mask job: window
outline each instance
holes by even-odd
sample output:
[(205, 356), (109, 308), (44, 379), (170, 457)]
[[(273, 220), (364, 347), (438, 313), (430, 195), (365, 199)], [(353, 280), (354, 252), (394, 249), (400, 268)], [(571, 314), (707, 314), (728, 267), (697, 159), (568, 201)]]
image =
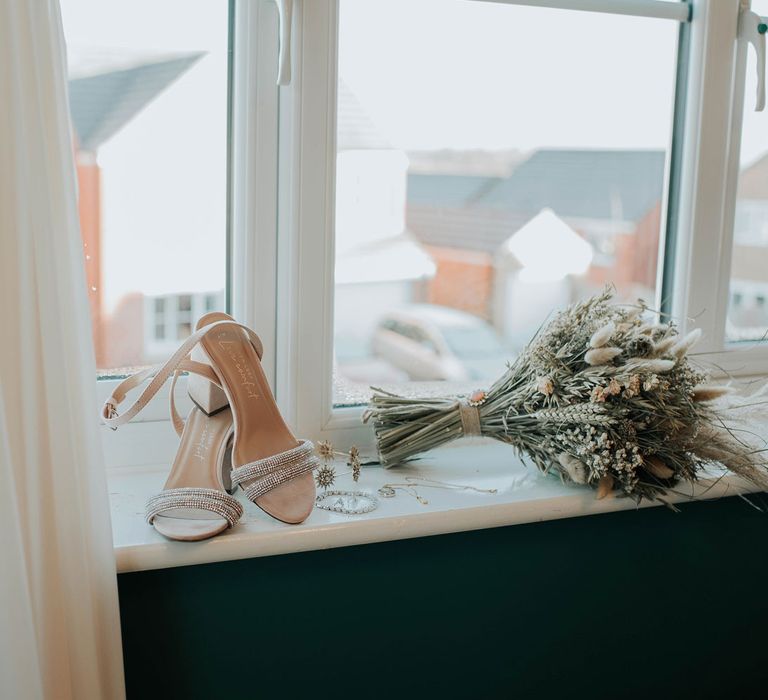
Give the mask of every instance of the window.
[[(286, 418), (302, 436), (364, 446), (373, 433), (359, 422), (372, 383), (400, 392), (452, 392), (485, 386), (515, 354), (548, 312), (612, 281), (622, 299), (641, 298), (675, 317), (683, 328), (702, 327), (713, 365), (743, 372), (768, 371), (768, 349), (760, 342), (768, 330), (768, 281), (758, 263), (768, 246), (768, 208), (761, 192), (765, 114), (752, 112), (758, 71), (744, 28), (758, 26), (743, 0), (553, 0), (486, 2), (475, 0), (319, 0), (294, 4), (292, 32), (282, 32), (275, 1), (127, 3), (62, 0), (74, 80), (96, 78), (150, 61), (187, 55), (187, 66), (120, 121), (94, 152), (78, 147), (78, 165), (101, 168), (101, 239), (83, 224), (101, 369), (162, 360), (203, 313), (226, 307), (263, 336), (266, 369)], [(276, 86), (279, 56), (293, 59), (291, 82)], [(750, 352), (728, 353), (733, 342), (749, 341)], [(98, 59), (78, 60), (76, 47), (82, 47)], [(89, 184), (81, 173), (81, 204)], [(149, 420), (166, 418), (159, 407)]]
[[(444, 381), (486, 383), (495, 380), (552, 311), (613, 283), (620, 299), (655, 301), (661, 224), (674, 104), (678, 26), (667, 20), (451, 0), (342, 0), (339, 5), (335, 205), (334, 349), (336, 368), (334, 404), (366, 403), (370, 384), (407, 392), (405, 382)], [(389, 334), (381, 323), (394, 312), (412, 323), (411, 342)], [(557, 46), (558, 58), (542, 60), (549, 46)], [(440, 16), (440, 32), (433, 31), (436, 16)]]
[(154, 363), (161, 362), (173, 353), (180, 343), (190, 335), (198, 318), (212, 310), (223, 308), (225, 303), (223, 292), (216, 294), (191, 293), (171, 294), (160, 296), (146, 295), (143, 313), (145, 320), (144, 341), (140, 351), (146, 363)]
[(119, 2), (115, 0), (61, 0), (70, 71), (69, 86), (79, 191), (79, 207), (89, 289), (97, 367), (102, 375), (122, 374), (122, 370), (155, 362), (163, 350), (190, 333), (198, 309), (192, 309), (192, 295), (206, 294), (210, 308), (223, 309), (226, 283), (228, 52), (228, 3), (187, 0)]
[[(280, 172), (293, 174), (281, 214), (286, 256), (278, 263), (284, 291), (301, 302), (277, 328), (288, 334), (291, 353), (277, 373), (279, 388), (296, 424), (312, 435), (364, 442), (371, 429), (360, 427), (361, 410), (372, 384), (404, 393), (447, 392), (484, 385), (500, 369), (460, 357), (449, 340), (448, 314), (470, 340), (463, 353), (501, 347), (500, 358), (509, 360), (547, 312), (612, 281), (623, 299), (640, 298), (674, 316), (681, 327), (702, 327), (714, 366), (723, 366), (729, 286), (726, 250), (735, 235), (762, 240), (761, 210), (752, 200), (735, 212), (734, 136), (740, 134), (740, 100), (755, 93), (743, 80), (756, 70), (738, 21), (757, 23), (738, 0), (695, 0), (691, 2), (582, 3), (550, 0), (534, 3), (423, 0), (407, 3), (327, 1), (302, 5), (293, 40), (301, 45), (294, 83), (281, 95)], [(435, 352), (427, 369), (415, 344), (394, 343), (388, 319), (396, 315), (427, 329), (439, 349), (457, 362), (450, 367)], [(742, 309), (760, 317), (768, 290), (735, 285)], [(768, 367), (768, 352), (733, 358), (728, 369), (751, 373)]]
[[(740, 136), (732, 248), (730, 262), (730, 279), (731, 301), (727, 314), (725, 330), (726, 341), (730, 343), (751, 343), (765, 341), (768, 334), (768, 314), (765, 308), (765, 301), (768, 294), (768, 140), (764, 113), (754, 111), (757, 80), (756, 60), (753, 52), (747, 52), (745, 82), (740, 106), (743, 122)], [(768, 2), (753, 2), (754, 10), (768, 15)], [(738, 111), (734, 118), (738, 120)]]

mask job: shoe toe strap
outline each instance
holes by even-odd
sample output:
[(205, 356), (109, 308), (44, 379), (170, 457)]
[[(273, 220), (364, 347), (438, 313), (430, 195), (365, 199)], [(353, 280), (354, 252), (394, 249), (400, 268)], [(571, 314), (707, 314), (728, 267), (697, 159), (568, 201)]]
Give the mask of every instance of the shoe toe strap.
[[(302, 474), (313, 470), (319, 465), (319, 461), (314, 454), (314, 446), (312, 442), (307, 440), (302, 440), (296, 447), (269, 457), (245, 464), (233, 470), (231, 476), (233, 485), (241, 485), (249, 499), (253, 501), (278, 486)], [(253, 481), (246, 486), (242, 484)]]
[(170, 510), (191, 509), (199, 509), (209, 511), (227, 520), (229, 527), (233, 527), (241, 517), (243, 513), (242, 505), (233, 497), (223, 491), (205, 488), (185, 487), (165, 490), (150, 498), (147, 503), (146, 512), (146, 521), (151, 524), (156, 516)]

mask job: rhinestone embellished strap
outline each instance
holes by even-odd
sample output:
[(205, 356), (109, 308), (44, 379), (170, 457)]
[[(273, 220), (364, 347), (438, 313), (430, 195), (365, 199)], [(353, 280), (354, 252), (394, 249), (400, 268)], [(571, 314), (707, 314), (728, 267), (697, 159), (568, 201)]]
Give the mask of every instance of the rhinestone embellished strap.
[(314, 446), (311, 441), (303, 440), (295, 448), (269, 457), (246, 464), (233, 470), (231, 476), (233, 485), (241, 485), (248, 481), (257, 480), (253, 483), (243, 487), (248, 499), (252, 501), (280, 485), (304, 473), (315, 469), (320, 462), (314, 455)]
[(188, 487), (186, 488), (168, 489), (150, 498), (147, 503), (146, 514), (146, 521), (151, 524), (155, 516), (167, 510), (190, 509), (200, 509), (212, 512), (227, 520), (229, 527), (233, 527), (238, 521), (243, 513), (242, 505), (234, 498), (225, 492), (213, 489)]
[(307, 440), (302, 440), (296, 447), (284, 452), (259, 460), (249, 463), (232, 470), (232, 482), (234, 486), (255, 478), (261, 478), (275, 471), (296, 463), (303, 462), (313, 454), (314, 446), (312, 442)]
[(244, 488), (244, 491), (249, 500), (254, 501), (266, 493), (306, 472), (313, 471), (319, 464), (319, 460), (313, 457), (305, 463), (288, 467), (272, 473), (265, 477)]

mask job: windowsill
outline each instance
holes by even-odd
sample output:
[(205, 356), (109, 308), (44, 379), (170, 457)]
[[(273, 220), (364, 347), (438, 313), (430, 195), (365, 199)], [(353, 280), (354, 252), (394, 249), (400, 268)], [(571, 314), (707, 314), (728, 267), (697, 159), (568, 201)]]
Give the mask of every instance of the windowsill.
[[(237, 527), (225, 534), (200, 543), (169, 542), (143, 521), (144, 503), (148, 497), (162, 488), (167, 469), (115, 470), (109, 476), (113, 533), (118, 573), (183, 566), (395, 540), (634, 509), (638, 506), (631, 499), (613, 497), (597, 501), (593, 491), (582, 486), (561, 483), (556, 477), (540, 475), (534, 468), (524, 466), (509, 446), (465, 441), (436, 451), (412, 466), (388, 470), (364, 467), (359, 489), (375, 492), (384, 483), (401, 483), (407, 475), (420, 475), (451, 483), (498, 490), (496, 494), (418, 487), (419, 494), (430, 502), (425, 506), (400, 489), (394, 498), (379, 498), (379, 507), (371, 513), (354, 517), (315, 509), (304, 524), (292, 526), (279, 523), (240, 496), (246, 512)], [(712, 479), (703, 480), (693, 489), (682, 483), (677, 494), (668, 499), (675, 503), (691, 500), (692, 494), (707, 499), (751, 493), (757, 490), (729, 473), (721, 479), (715, 472)], [(350, 475), (339, 477), (333, 488), (353, 489)], [(662, 505), (657, 503), (643, 503), (642, 507)]]

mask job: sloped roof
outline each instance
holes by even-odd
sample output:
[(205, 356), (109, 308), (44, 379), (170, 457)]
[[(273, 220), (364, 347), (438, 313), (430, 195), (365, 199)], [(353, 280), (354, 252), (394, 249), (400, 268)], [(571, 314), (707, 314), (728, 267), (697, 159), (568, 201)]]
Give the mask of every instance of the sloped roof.
[(383, 135), (375, 125), (355, 95), (344, 81), (340, 79), (338, 88), (337, 135), (337, 151), (352, 150), (385, 149), (393, 149), (392, 145)]
[(665, 155), (663, 151), (616, 150), (563, 150), (546, 149), (535, 152), (506, 178), (465, 175), (427, 174), (410, 174), (408, 180), (406, 226), (425, 244), (493, 253), (512, 234), (543, 209), (552, 209), (560, 218), (577, 219), (639, 221), (660, 201), (663, 191)]
[(200, 59), (205, 53), (195, 52), (164, 60), (147, 61), (127, 68), (105, 71), (87, 76), (74, 78), (69, 81), (70, 110), (80, 149), (93, 152), (116, 133), (149, 103)]
[(468, 206), (497, 186), (502, 180), (496, 177), (473, 175), (432, 174), (409, 173), (407, 184), (407, 197), (409, 204), (420, 205), (445, 206)]
[(570, 150), (542, 149), (518, 166), (509, 177), (503, 180), (478, 201), (478, 205), (494, 207), (532, 215), (549, 206), (562, 217), (634, 221), (640, 220), (662, 197), (665, 160), (665, 151), (647, 150)]
[(499, 209), (484, 207), (457, 207), (413, 204), (409, 203), (406, 210), (406, 226), (421, 243), (438, 247), (472, 250), (493, 254), (504, 241), (530, 218)]

